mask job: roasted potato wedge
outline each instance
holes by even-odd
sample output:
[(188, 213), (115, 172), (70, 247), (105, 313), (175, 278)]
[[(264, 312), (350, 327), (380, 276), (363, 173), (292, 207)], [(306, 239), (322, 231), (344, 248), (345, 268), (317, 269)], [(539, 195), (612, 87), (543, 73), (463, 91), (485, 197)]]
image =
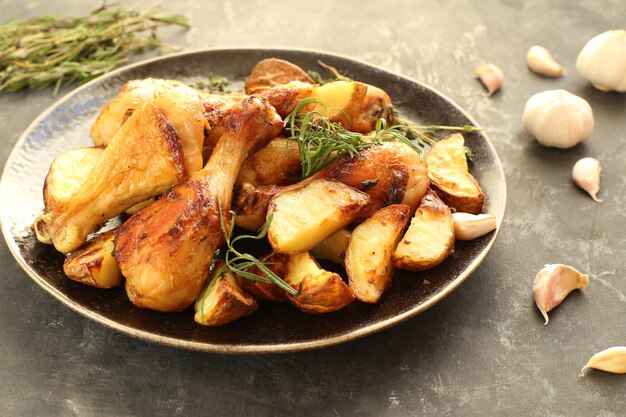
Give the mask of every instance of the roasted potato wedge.
[(429, 269), (441, 263), (450, 253), (454, 246), (454, 226), (451, 209), (442, 202), (434, 191), (430, 190), (424, 197), (412, 220), (408, 229), (399, 243), (392, 257), (393, 263), (396, 268), (417, 271)]
[(290, 62), (281, 59), (273, 58), (268, 58), (260, 61), (254, 66), (246, 80), (245, 85), (246, 94), (252, 94), (276, 86), (286, 84), (293, 81), (297, 81), (312, 84), (314, 84), (314, 80), (300, 67)]
[(284, 280), (295, 289), (300, 288), (300, 292), (297, 296), (287, 295), (289, 301), (295, 305), (302, 311), (310, 313), (326, 313), (339, 310), (351, 303), (354, 299), (354, 295), (350, 289), (341, 278), (338, 274), (321, 269), (313, 257), (308, 252), (305, 252), (289, 256), (289, 261), (287, 265), (287, 274)]
[[(238, 276), (236, 276), (237, 281), (241, 288), (256, 298), (274, 302), (281, 302), (287, 300), (287, 294), (283, 289), (276, 285), (248, 279)], [(282, 279), (284, 279), (286, 274), (289, 255), (279, 254), (271, 254), (261, 259), (261, 260), (269, 269)], [(261, 277), (266, 277), (264, 273), (254, 266), (246, 270)]]
[(339, 264), (343, 264), (347, 247), (349, 243), (351, 235), (350, 231), (346, 229), (343, 229), (325, 239), (310, 251), (313, 256), (317, 259), (322, 259), (331, 261)]
[(241, 228), (251, 231), (255, 231), (260, 229), (266, 221), (268, 207), (270, 200), (279, 192), (286, 188), (285, 187), (272, 185), (264, 186), (255, 186), (247, 182), (243, 182), (235, 189), (235, 193), (233, 201), (233, 209), (236, 214), (236, 225)]
[(453, 207), (457, 211), (478, 214), (482, 212), (485, 196), (475, 178), (469, 173), (465, 153), (463, 136), (457, 133), (442, 139), (430, 150), (426, 157), (429, 177), (432, 185), (440, 197), (449, 207)]
[(97, 235), (97, 236), (86, 243), (80, 248), (69, 255), (64, 262), (63, 268), (65, 273), (70, 279), (98, 288), (109, 288), (117, 286), (122, 283), (123, 277), (117, 262), (112, 254), (114, 246), (113, 241), (115, 234), (115, 229)]
[(392, 255), (400, 239), (411, 214), (411, 208), (407, 205), (397, 204), (383, 208), (353, 230), (345, 257), (345, 265), (350, 287), (355, 295), (360, 301), (368, 303), (377, 303), (385, 290), (390, 286), (394, 270), (392, 260)]
[(255, 185), (288, 185), (296, 183), (300, 180), (301, 172), (301, 163), (299, 149), (297, 143), (281, 137), (273, 139), (266, 147), (261, 149), (246, 159), (239, 173), (236, 185), (246, 182)]
[(317, 179), (301, 187), (289, 188), (275, 195), (270, 201), (268, 208), (268, 215), (273, 217), (268, 229), (268, 239), (275, 253), (292, 254), (310, 250), (329, 236), (339, 231), (352, 222), (362, 208), (367, 204), (369, 199), (367, 195), (340, 182), (321, 179)]
[(368, 86), (362, 83), (351, 81), (334, 81), (329, 83), (319, 86), (313, 91), (313, 97), (319, 99), (324, 105), (318, 103), (313, 110), (318, 113), (329, 118), (333, 122), (339, 123), (347, 129), (351, 130), (351, 123), (359, 118), (360, 111), (367, 94)]
[(57, 205), (62, 202), (68, 201), (77, 191), (88, 176), (90, 172), (100, 158), (104, 150), (103, 148), (91, 147), (83, 147), (61, 153), (55, 157), (45, 178), (43, 194), (45, 211), (47, 212), (53, 209)]
[(255, 299), (243, 291), (238, 284), (233, 274), (229, 272), (219, 276), (223, 263), (217, 264), (207, 282), (208, 283), (198, 298), (195, 303), (195, 311), (194, 320), (199, 324), (209, 326), (220, 326), (250, 314), (258, 309), (258, 305)]

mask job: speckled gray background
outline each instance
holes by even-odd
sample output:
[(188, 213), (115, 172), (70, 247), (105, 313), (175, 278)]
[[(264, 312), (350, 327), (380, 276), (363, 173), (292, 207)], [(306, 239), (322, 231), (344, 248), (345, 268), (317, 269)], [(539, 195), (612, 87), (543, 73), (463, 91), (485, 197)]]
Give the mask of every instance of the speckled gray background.
[[(575, 74), (576, 54), (590, 37), (607, 29), (623, 27), (626, 5), (623, 1), (584, 2), (556, 1), (434, 1), (400, 2), (320, 1), (316, 2), (244, 1), (204, 2), (189, 1), (165, 2), (168, 9), (187, 14), (194, 25), (190, 31), (166, 30), (162, 36), (183, 48), (242, 46), (283, 46), (312, 48), (349, 55), (430, 84), (453, 99), (477, 119), (493, 141), (503, 163), (509, 188), (507, 215), (498, 242), (477, 273), (456, 292), (426, 312), (392, 329), (351, 343), (322, 350), (275, 356), (221, 356), (166, 348), (129, 338), (81, 318), (39, 288), (16, 264), (3, 241), (0, 246), (0, 415), (120, 416), (124, 415), (353, 416), (465, 415), (488, 416), (626, 416), (626, 377), (595, 372), (579, 377), (579, 370), (592, 354), (607, 347), (626, 344), (626, 209), (626, 95), (597, 93)], [(589, 141), (567, 152), (543, 148), (521, 130), (521, 113), (526, 99), (535, 92), (562, 87), (587, 99), (595, 112), (596, 128)], [(551, 323), (545, 327), (529, 293), (533, 276), (545, 263), (566, 262), (592, 275), (588, 290), (572, 294), (551, 316)], [(0, 96), (1, 156), (3, 165), (15, 142), (34, 118), (56, 99), (47, 91)], [(83, 14), (97, 7), (100, 1), (0, 1), (1, 20), (44, 13)], [(570, 182), (572, 164), (582, 156), (595, 156), (603, 162), (601, 204), (595, 203)], [(525, 50), (535, 42), (550, 48), (569, 72), (560, 80), (540, 78), (525, 67)], [(503, 90), (488, 100), (472, 75), (475, 65), (492, 61), (505, 71)], [(142, 7), (140, 0), (122, 3)]]

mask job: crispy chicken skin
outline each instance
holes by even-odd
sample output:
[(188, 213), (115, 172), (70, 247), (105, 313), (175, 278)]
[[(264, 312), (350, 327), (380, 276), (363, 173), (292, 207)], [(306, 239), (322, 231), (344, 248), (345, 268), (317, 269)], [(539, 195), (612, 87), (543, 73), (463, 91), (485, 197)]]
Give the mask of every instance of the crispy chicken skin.
[(111, 101), (102, 109), (90, 130), (91, 137), (96, 146), (107, 146), (132, 112), (150, 100), (167, 91), (180, 88), (190, 89), (179, 81), (148, 78), (147, 79), (131, 80), (124, 85), (116, 97)]
[(126, 279), (126, 290), (131, 302), (137, 306), (164, 312), (185, 310), (195, 301), (203, 285), (216, 251), (224, 242), (220, 221), (219, 202), (224, 219), (228, 219), (233, 187), (242, 163), (249, 154), (265, 144), (281, 131), (283, 123), (274, 110), (266, 101), (256, 97), (249, 97), (232, 107), (222, 118), (224, 133), (205, 167), (193, 175), (188, 181), (173, 188), (153, 204), (134, 215), (120, 227), (115, 239), (115, 256)]
[(200, 100), (197, 95), (176, 91), (170, 91), (143, 105), (128, 119), (105, 150), (85, 181), (70, 199), (59, 204), (36, 220), (34, 227), (38, 239), (44, 243), (52, 243), (59, 252), (66, 253), (75, 250), (85, 242), (87, 235), (103, 222), (120, 214), (137, 203), (161, 194), (174, 185), (187, 179), (202, 167), (202, 147), (206, 122)]

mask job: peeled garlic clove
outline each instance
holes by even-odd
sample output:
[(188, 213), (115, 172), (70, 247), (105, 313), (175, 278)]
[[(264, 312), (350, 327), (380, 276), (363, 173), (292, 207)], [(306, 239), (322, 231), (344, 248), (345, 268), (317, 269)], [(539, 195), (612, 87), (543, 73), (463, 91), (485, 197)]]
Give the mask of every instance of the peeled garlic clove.
[(492, 96), (495, 92), (499, 90), (502, 84), (503, 77), (503, 73), (500, 68), (493, 64), (485, 64), (476, 68), (475, 72), (476, 76), (480, 79), (481, 83), (487, 88), (488, 92), (488, 97)]
[(584, 369), (592, 368), (608, 372), (619, 374), (626, 374), (626, 347), (622, 346), (615, 346), (617, 347), (612, 347), (593, 355), (585, 366), (581, 370), (581, 376), (584, 375)]
[(535, 302), (545, 319), (544, 325), (548, 324), (549, 320), (547, 312), (558, 306), (573, 289), (583, 289), (587, 287), (589, 280), (589, 276), (581, 273), (572, 267), (561, 264), (549, 264), (539, 271), (534, 280), (532, 289)]
[(533, 95), (526, 103), (523, 115), (523, 122), (525, 130), (534, 136), (542, 145), (564, 149), (572, 147), (591, 136), (594, 126), (594, 122), (592, 110), (588, 102), (582, 98), (563, 90), (549, 90)]
[(598, 89), (605, 92), (609, 91), (626, 92), (626, 30), (609, 30), (589, 40), (577, 57), (576, 66), (577, 71), (581, 77), (589, 81)]
[(550, 77), (559, 77), (564, 74), (565, 69), (558, 63), (547, 49), (541, 46), (535, 45), (530, 48), (527, 53), (527, 63), (530, 69), (536, 73)]
[(490, 214), (480, 214), (476, 215), (462, 212), (456, 212), (452, 214), (454, 223), (455, 238), (459, 240), (472, 240), (482, 236), (496, 229), (496, 219), (494, 215)]
[(572, 170), (572, 176), (574, 183), (587, 192), (595, 201), (599, 202), (603, 201), (596, 197), (600, 187), (600, 176), (601, 168), (599, 160), (589, 157), (585, 157), (576, 162)]

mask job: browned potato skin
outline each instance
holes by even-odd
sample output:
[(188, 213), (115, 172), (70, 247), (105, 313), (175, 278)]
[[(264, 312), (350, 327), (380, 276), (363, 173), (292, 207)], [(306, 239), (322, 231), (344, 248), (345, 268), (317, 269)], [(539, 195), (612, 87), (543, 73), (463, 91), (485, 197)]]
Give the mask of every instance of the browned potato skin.
[(269, 58), (260, 61), (254, 66), (245, 82), (245, 88), (246, 94), (253, 94), (262, 90), (280, 85), (286, 84), (292, 81), (299, 81), (305, 83), (314, 84), (314, 80), (303, 70), (298, 66), (290, 62), (281, 59), (273, 58)]
[[(442, 202), (434, 191), (429, 190), (423, 199), (407, 231), (401, 240), (392, 256), (393, 263), (396, 268), (415, 271), (420, 271), (429, 269), (434, 267), (441, 263), (453, 250), (455, 241), (452, 215), (449, 207)], [(427, 222), (434, 218), (443, 223), (442, 225), (445, 241), (437, 253), (431, 256), (423, 256), (417, 251), (420, 247), (420, 241), (407, 239), (412, 230), (413, 222), (420, 221), (425, 218)]]
[[(283, 302), (287, 300), (287, 294), (283, 289), (276, 285), (248, 279), (236, 275), (237, 282), (242, 289), (259, 299), (275, 302)], [(271, 254), (260, 260), (265, 263), (268, 268), (283, 280), (287, 270), (287, 263), (289, 259), (289, 255), (277, 254)], [(255, 266), (247, 271), (262, 277), (267, 276)]]
[(45, 212), (53, 210), (56, 206), (69, 200), (80, 187), (102, 155), (104, 149), (96, 147), (84, 147), (71, 150), (58, 155), (54, 158), (44, 182), (44, 186), (43, 193)]
[[(392, 260), (392, 255), (400, 239), (411, 214), (411, 208), (406, 205), (399, 204), (382, 208), (372, 216), (354, 229), (345, 256), (345, 266), (349, 281), (349, 285), (358, 300), (368, 303), (377, 303), (382, 295), (391, 285), (394, 270)], [(367, 239), (377, 239), (375, 243), (371, 243)], [(369, 236), (368, 233), (376, 233), (376, 236)]]
[[(469, 172), (467, 168), (467, 163), (463, 146), (464, 142), (462, 135), (458, 134), (454, 134), (440, 140), (426, 156), (426, 162), (428, 165), (428, 174), (431, 181), (431, 185), (445, 204), (460, 212), (465, 212), (473, 214), (478, 214), (482, 213), (485, 199), (485, 196), (476, 180)], [(439, 167), (443, 163), (439, 159), (435, 157), (439, 150), (445, 149), (446, 143), (454, 143), (460, 144), (455, 149), (454, 155), (450, 154), (450, 160), (447, 164), (455, 164), (462, 173), (455, 175), (450, 175), (444, 171), (447, 167)], [(472, 188), (471, 192), (463, 192), (462, 187), (468, 188), (468, 186)]]
[(115, 234), (115, 229), (100, 234), (89, 241), (79, 249), (71, 253), (64, 262), (63, 268), (66, 275), (73, 280), (88, 285), (99, 288), (110, 288), (118, 286), (122, 283), (123, 277), (116, 261), (112, 254), (113, 250), (113, 241)]
[(300, 293), (295, 296), (287, 294), (289, 301), (298, 307), (301, 311), (314, 314), (327, 313), (339, 310), (350, 304), (355, 299), (354, 295), (338, 274), (321, 269), (315, 260), (307, 251), (296, 255), (291, 255), (287, 267), (287, 274), (284, 280), (295, 289), (300, 289)]
[(353, 221), (358, 214), (367, 204), (369, 199), (367, 195), (340, 182), (323, 179), (317, 179), (299, 187), (293, 186), (275, 195), (270, 201), (268, 208), (268, 218), (273, 215), (273, 219), (268, 228), (268, 239), (275, 253), (292, 254), (310, 250), (329, 236), (344, 228)]
[[(217, 281), (210, 290), (210, 295), (203, 292), (196, 302), (196, 313), (193, 319), (199, 324), (214, 327), (223, 325), (250, 314), (254, 312), (258, 309), (258, 305), (255, 299), (251, 296), (245, 293), (238, 285), (232, 273), (227, 273), (219, 277), (215, 278)], [(212, 298), (212, 304), (208, 306), (208, 311), (200, 311), (204, 308), (202, 301), (203, 297)]]

